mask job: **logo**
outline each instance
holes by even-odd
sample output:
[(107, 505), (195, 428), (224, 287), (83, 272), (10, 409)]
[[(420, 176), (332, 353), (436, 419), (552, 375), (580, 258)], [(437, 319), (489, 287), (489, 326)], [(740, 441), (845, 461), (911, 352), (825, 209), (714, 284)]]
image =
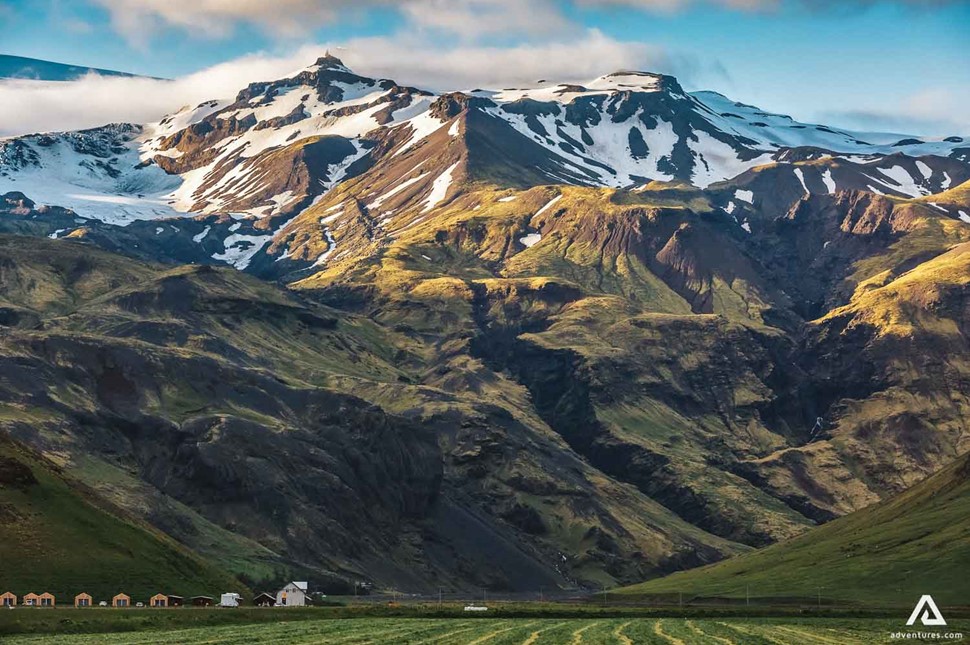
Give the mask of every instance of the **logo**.
[(946, 622), (936, 604), (931, 596), (927, 594), (922, 596), (916, 605), (906, 624), (910, 626), (914, 625), (918, 617), (924, 626), (946, 626)]

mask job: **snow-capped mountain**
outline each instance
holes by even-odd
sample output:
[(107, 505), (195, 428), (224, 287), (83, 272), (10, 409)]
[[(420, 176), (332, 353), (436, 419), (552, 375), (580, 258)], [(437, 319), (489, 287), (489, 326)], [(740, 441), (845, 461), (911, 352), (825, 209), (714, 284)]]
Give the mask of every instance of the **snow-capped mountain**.
[(0, 326), (5, 344), (0, 385), (8, 430), (208, 558), (214, 541), (241, 549), (241, 570), (280, 573), (285, 562), (385, 588), (436, 588), (446, 576), (469, 588), (567, 588), (636, 581), (798, 535), (807, 528), (888, 497), (947, 463), (970, 447), (970, 343), (967, 338), (970, 262), (970, 147), (960, 136), (939, 140), (853, 132), (801, 123), (708, 93), (688, 93), (670, 76), (623, 71), (583, 83), (433, 93), (355, 74), (331, 56), (302, 71), (174, 112), (159, 122), (0, 140)]
[(277, 260), (297, 259), (317, 267), (333, 255), (332, 235), (326, 225), (312, 233), (318, 243), (293, 249), (295, 221), (333, 221), (337, 208), (318, 217), (308, 210), (344, 181), (368, 173), (352, 208), (360, 213), (369, 241), (405, 228), (454, 196), (456, 183), (488, 179), (518, 187), (557, 184), (635, 189), (659, 181), (712, 190), (720, 207), (730, 214), (748, 204), (788, 206), (792, 196), (852, 189), (910, 199), (936, 194), (970, 179), (970, 143), (957, 136), (936, 140), (892, 134), (859, 133), (800, 122), (736, 102), (714, 92), (687, 93), (673, 77), (641, 72), (616, 72), (581, 85), (540, 83), (532, 87), (434, 94), (388, 80), (360, 77), (330, 55), (290, 77), (250, 85), (235, 97), (182, 108), (155, 124), (113, 125), (88, 131), (25, 136), (0, 141), (0, 194), (15, 190), (38, 202), (71, 208), (80, 218), (122, 225), (140, 220), (186, 216), (229, 216), (247, 224), (250, 234), (232, 232), (211, 258), (245, 269), (262, 250)]
[(138, 220), (180, 216), (186, 213), (173, 208), (171, 199), (166, 197), (184, 183), (181, 177), (168, 174), (156, 165), (142, 163), (140, 152), (142, 127), (130, 124), (114, 124), (94, 129), (74, 132), (32, 135), (0, 141), (0, 181), (3, 192), (18, 191), (35, 198), (42, 203), (74, 209), (80, 217), (122, 225)]

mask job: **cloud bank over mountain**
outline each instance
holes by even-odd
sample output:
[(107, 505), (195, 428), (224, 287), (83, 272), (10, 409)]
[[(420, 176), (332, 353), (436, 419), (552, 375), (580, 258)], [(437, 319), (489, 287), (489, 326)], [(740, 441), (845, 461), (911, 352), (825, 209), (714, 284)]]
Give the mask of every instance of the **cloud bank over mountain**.
[(678, 65), (659, 48), (639, 43), (615, 41), (592, 29), (570, 43), (538, 43), (505, 48), (462, 43), (443, 51), (417, 38), (370, 38), (350, 40), (341, 45), (306, 45), (287, 55), (254, 54), (229, 61), (171, 81), (142, 78), (113, 78), (91, 75), (74, 82), (50, 83), (19, 80), (0, 81), (0, 136), (91, 127), (110, 122), (148, 122), (185, 105), (193, 105), (212, 98), (230, 98), (249, 82), (285, 76), (333, 48), (355, 70), (373, 76), (392, 78), (402, 83), (443, 90), (510, 83), (528, 83), (544, 77), (573, 81), (587, 80), (605, 72), (625, 68), (660, 68), (676, 73)]
[[(0, 80), (0, 135), (91, 127), (108, 122), (153, 120), (181, 106), (234, 95), (238, 87), (260, 79), (282, 76), (331, 48), (359, 73), (390, 78), (434, 91), (526, 84), (542, 78), (578, 83), (618, 69), (639, 69), (675, 75), (688, 90), (711, 89), (734, 95), (781, 80), (770, 69), (762, 76), (732, 67), (729, 73), (745, 82), (735, 84), (718, 53), (699, 54), (651, 37), (612, 33), (588, 19), (591, 11), (603, 11), (631, 19), (653, 20), (698, 9), (727, 11), (736, 16), (771, 15), (790, 5), (815, 13), (853, 11), (875, 4), (870, 1), (808, 3), (804, 0), (437, 0), (281, 0), (277, 2), (209, 0), (91, 0), (78, 6), (96, 7), (111, 24), (100, 29), (148, 58), (167, 50), (173, 33), (208, 43), (246, 42), (249, 46), (226, 51), (225, 61), (168, 81), (89, 77), (70, 83), (48, 84)], [(958, 78), (945, 87), (923, 79), (922, 85), (887, 96), (859, 92), (849, 100), (836, 91), (810, 100), (802, 97), (789, 85), (774, 90), (774, 104), (759, 96), (759, 104), (801, 119), (831, 121), (837, 125), (865, 129), (887, 129), (942, 136), (970, 131), (970, 117), (958, 106), (965, 105), (970, 86)], [(340, 37), (320, 37), (319, 28), (363, 23), (375, 12), (384, 23), (373, 34), (348, 28)], [(946, 0), (893, 0), (879, 6), (896, 5), (918, 9), (955, 4)], [(254, 33), (266, 36), (262, 45), (251, 44)], [(63, 18), (81, 21), (91, 16), (72, 14)], [(124, 70), (123, 60), (114, 66)]]

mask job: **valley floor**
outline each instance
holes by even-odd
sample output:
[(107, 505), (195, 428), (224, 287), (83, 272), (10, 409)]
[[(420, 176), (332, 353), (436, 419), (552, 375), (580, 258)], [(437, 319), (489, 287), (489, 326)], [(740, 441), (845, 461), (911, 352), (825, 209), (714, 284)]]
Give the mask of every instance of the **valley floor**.
[[(411, 618), (372, 616), (360, 618), (318, 618), (312, 618), (313, 610), (288, 611), (277, 620), (255, 624), (226, 624), (186, 628), (168, 620), (168, 627), (134, 631), (62, 635), (48, 633), (5, 637), (4, 644), (39, 643), (86, 644), (237, 643), (315, 643), (340, 644), (363, 643), (425, 644), (554, 645), (569, 643), (630, 645), (635, 644), (839, 645), (894, 642), (902, 637), (911, 642), (946, 642), (959, 640), (970, 631), (970, 620), (951, 620), (946, 628), (905, 628), (905, 619), (797, 617), (755, 618), (719, 617), (622, 617), (610, 616), (578, 618), (559, 617), (543, 618), (509, 617)], [(907, 638), (907, 632), (939, 632), (940, 637)], [(181, 614), (202, 616), (203, 612), (177, 611)], [(119, 623), (105, 629), (130, 629)], [(137, 612), (113, 612), (119, 616)], [(65, 612), (45, 612), (50, 616)]]

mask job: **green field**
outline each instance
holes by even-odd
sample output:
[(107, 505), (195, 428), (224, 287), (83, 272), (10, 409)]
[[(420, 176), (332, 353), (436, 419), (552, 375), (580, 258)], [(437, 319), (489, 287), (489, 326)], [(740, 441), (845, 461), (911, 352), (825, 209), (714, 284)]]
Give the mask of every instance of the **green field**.
[[(616, 643), (620, 645), (645, 644), (668, 644), (835, 645), (890, 642), (890, 633), (903, 629), (903, 620), (871, 619), (807, 619), (785, 618), (760, 619), (610, 618), (559, 619), (555, 618), (447, 618), (355, 618), (293, 621), (123, 633), (106, 633), (60, 636), (40, 635), (11, 637), (3, 641), (10, 645), (22, 643), (123, 643), (127, 644), (258, 643), (316, 643), (339, 644), (362, 643), (408, 643), (516, 645)], [(944, 631), (970, 633), (970, 621), (952, 622)]]
[(622, 597), (646, 596), (689, 599), (707, 597), (743, 599), (747, 595), (760, 601), (799, 598), (807, 601), (820, 596), (823, 603), (860, 607), (910, 605), (926, 592), (940, 603), (962, 606), (970, 595), (970, 516), (970, 453), (923, 481), (893, 498), (837, 519), (809, 531), (799, 537), (705, 567), (684, 571), (612, 592)]

